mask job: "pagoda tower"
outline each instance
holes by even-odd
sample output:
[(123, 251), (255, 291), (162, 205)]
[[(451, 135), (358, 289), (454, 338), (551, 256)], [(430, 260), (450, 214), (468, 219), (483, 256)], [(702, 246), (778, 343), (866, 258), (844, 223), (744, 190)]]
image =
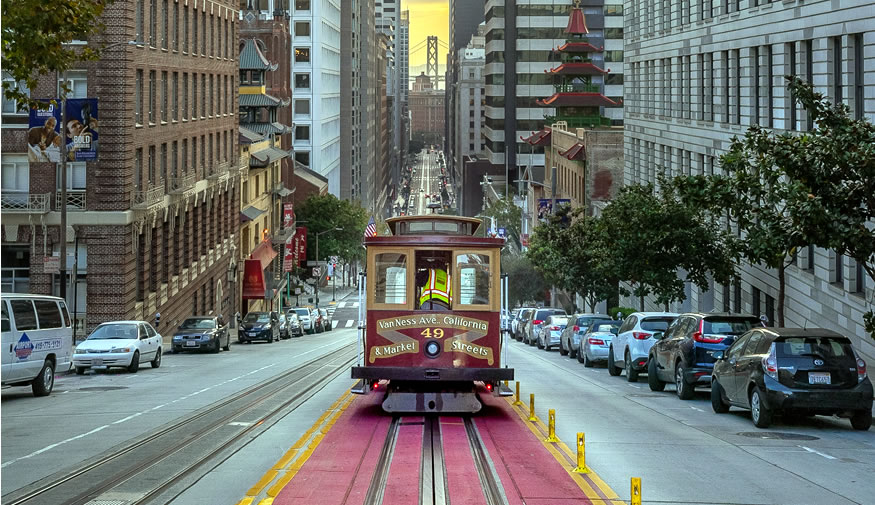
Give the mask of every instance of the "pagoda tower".
[[(556, 109), (556, 116), (545, 117), (548, 125), (558, 121), (565, 121), (570, 128), (610, 126), (610, 119), (602, 115), (602, 107), (617, 107), (622, 105), (622, 101), (615, 102), (602, 94), (604, 78), (609, 72), (594, 64), (590, 55), (603, 52), (604, 47), (597, 48), (588, 42), (587, 36), (589, 32), (583, 12), (580, 7), (580, 0), (574, 0), (574, 5), (570, 12), (568, 24), (564, 32), (568, 34), (565, 44), (553, 50), (561, 56), (561, 63), (558, 67), (545, 71), (553, 76), (555, 92), (551, 97), (535, 101), (539, 105)], [(593, 83), (593, 76), (601, 76), (601, 83)]]

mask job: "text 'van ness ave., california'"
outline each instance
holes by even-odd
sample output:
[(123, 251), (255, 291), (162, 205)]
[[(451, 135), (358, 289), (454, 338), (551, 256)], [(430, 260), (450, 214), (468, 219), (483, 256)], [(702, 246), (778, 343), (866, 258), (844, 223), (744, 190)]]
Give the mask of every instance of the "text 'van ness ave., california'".
[(400, 317), (378, 320), (377, 325), (379, 330), (390, 329), (403, 329), (433, 326), (443, 326), (461, 329), (467, 329), (474, 330), (485, 333), (488, 332), (488, 322), (486, 321), (453, 315), (443, 315), (429, 314), (427, 315), (412, 317)]

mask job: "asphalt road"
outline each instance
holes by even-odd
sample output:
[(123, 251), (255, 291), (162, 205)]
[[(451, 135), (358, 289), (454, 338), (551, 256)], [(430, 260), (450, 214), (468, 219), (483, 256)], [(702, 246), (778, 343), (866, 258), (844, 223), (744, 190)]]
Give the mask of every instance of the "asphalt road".
[[(440, 173), (437, 161), (437, 152), (429, 152), (428, 149), (423, 149), (420, 154), (420, 158), (415, 167), (417, 173), (413, 175), (411, 183), (411, 200), (415, 198), (414, 215), (424, 215), (431, 212), (426, 206), (434, 200), (430, 198), (426, 198), (426, 195), (439, 194), (440, 190), (438, 177)], [(438, 199), (434, 201), (441, 202)]]

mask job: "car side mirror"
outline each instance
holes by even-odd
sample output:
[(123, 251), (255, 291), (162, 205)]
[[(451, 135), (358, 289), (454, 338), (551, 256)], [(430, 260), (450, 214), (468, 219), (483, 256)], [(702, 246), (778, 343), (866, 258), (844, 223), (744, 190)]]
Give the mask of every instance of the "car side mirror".
[(711, 353), (712, 357), (716, 359), (717, 360), (721, 360), (725, 359), (725, 356), (724, 351), (720, 350), (716, 351), (712, 351)]
[(653, 333), (652, 338), (656, 340), (662, 339), (664, 335), (664, 333), (660, 331), (658, 331)]

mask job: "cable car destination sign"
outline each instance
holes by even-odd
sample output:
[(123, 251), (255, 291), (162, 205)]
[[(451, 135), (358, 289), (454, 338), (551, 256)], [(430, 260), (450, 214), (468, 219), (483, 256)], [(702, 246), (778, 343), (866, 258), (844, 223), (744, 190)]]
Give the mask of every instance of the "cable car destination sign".
[[(376, 320), (376, 330), (378, 335), (390, 341), (392, 344), (371, 346), (368, 359), (373, 364), (377, 359), (394, 357), (404, 354), (414, 354), (419, 352), (421, 340), (432, 339), (443, 339), (443, 351), (463, 353), (474, 358), (486, 360), (490, 366), (494, 363), (494, 353), (491, 347), (480, 345), (475, 342), (487, 335), (489, 327), (488, 321), (451, 314), (433, 314), (393, 317)], [(409, 335), (411, 329), (415, 335)]]

